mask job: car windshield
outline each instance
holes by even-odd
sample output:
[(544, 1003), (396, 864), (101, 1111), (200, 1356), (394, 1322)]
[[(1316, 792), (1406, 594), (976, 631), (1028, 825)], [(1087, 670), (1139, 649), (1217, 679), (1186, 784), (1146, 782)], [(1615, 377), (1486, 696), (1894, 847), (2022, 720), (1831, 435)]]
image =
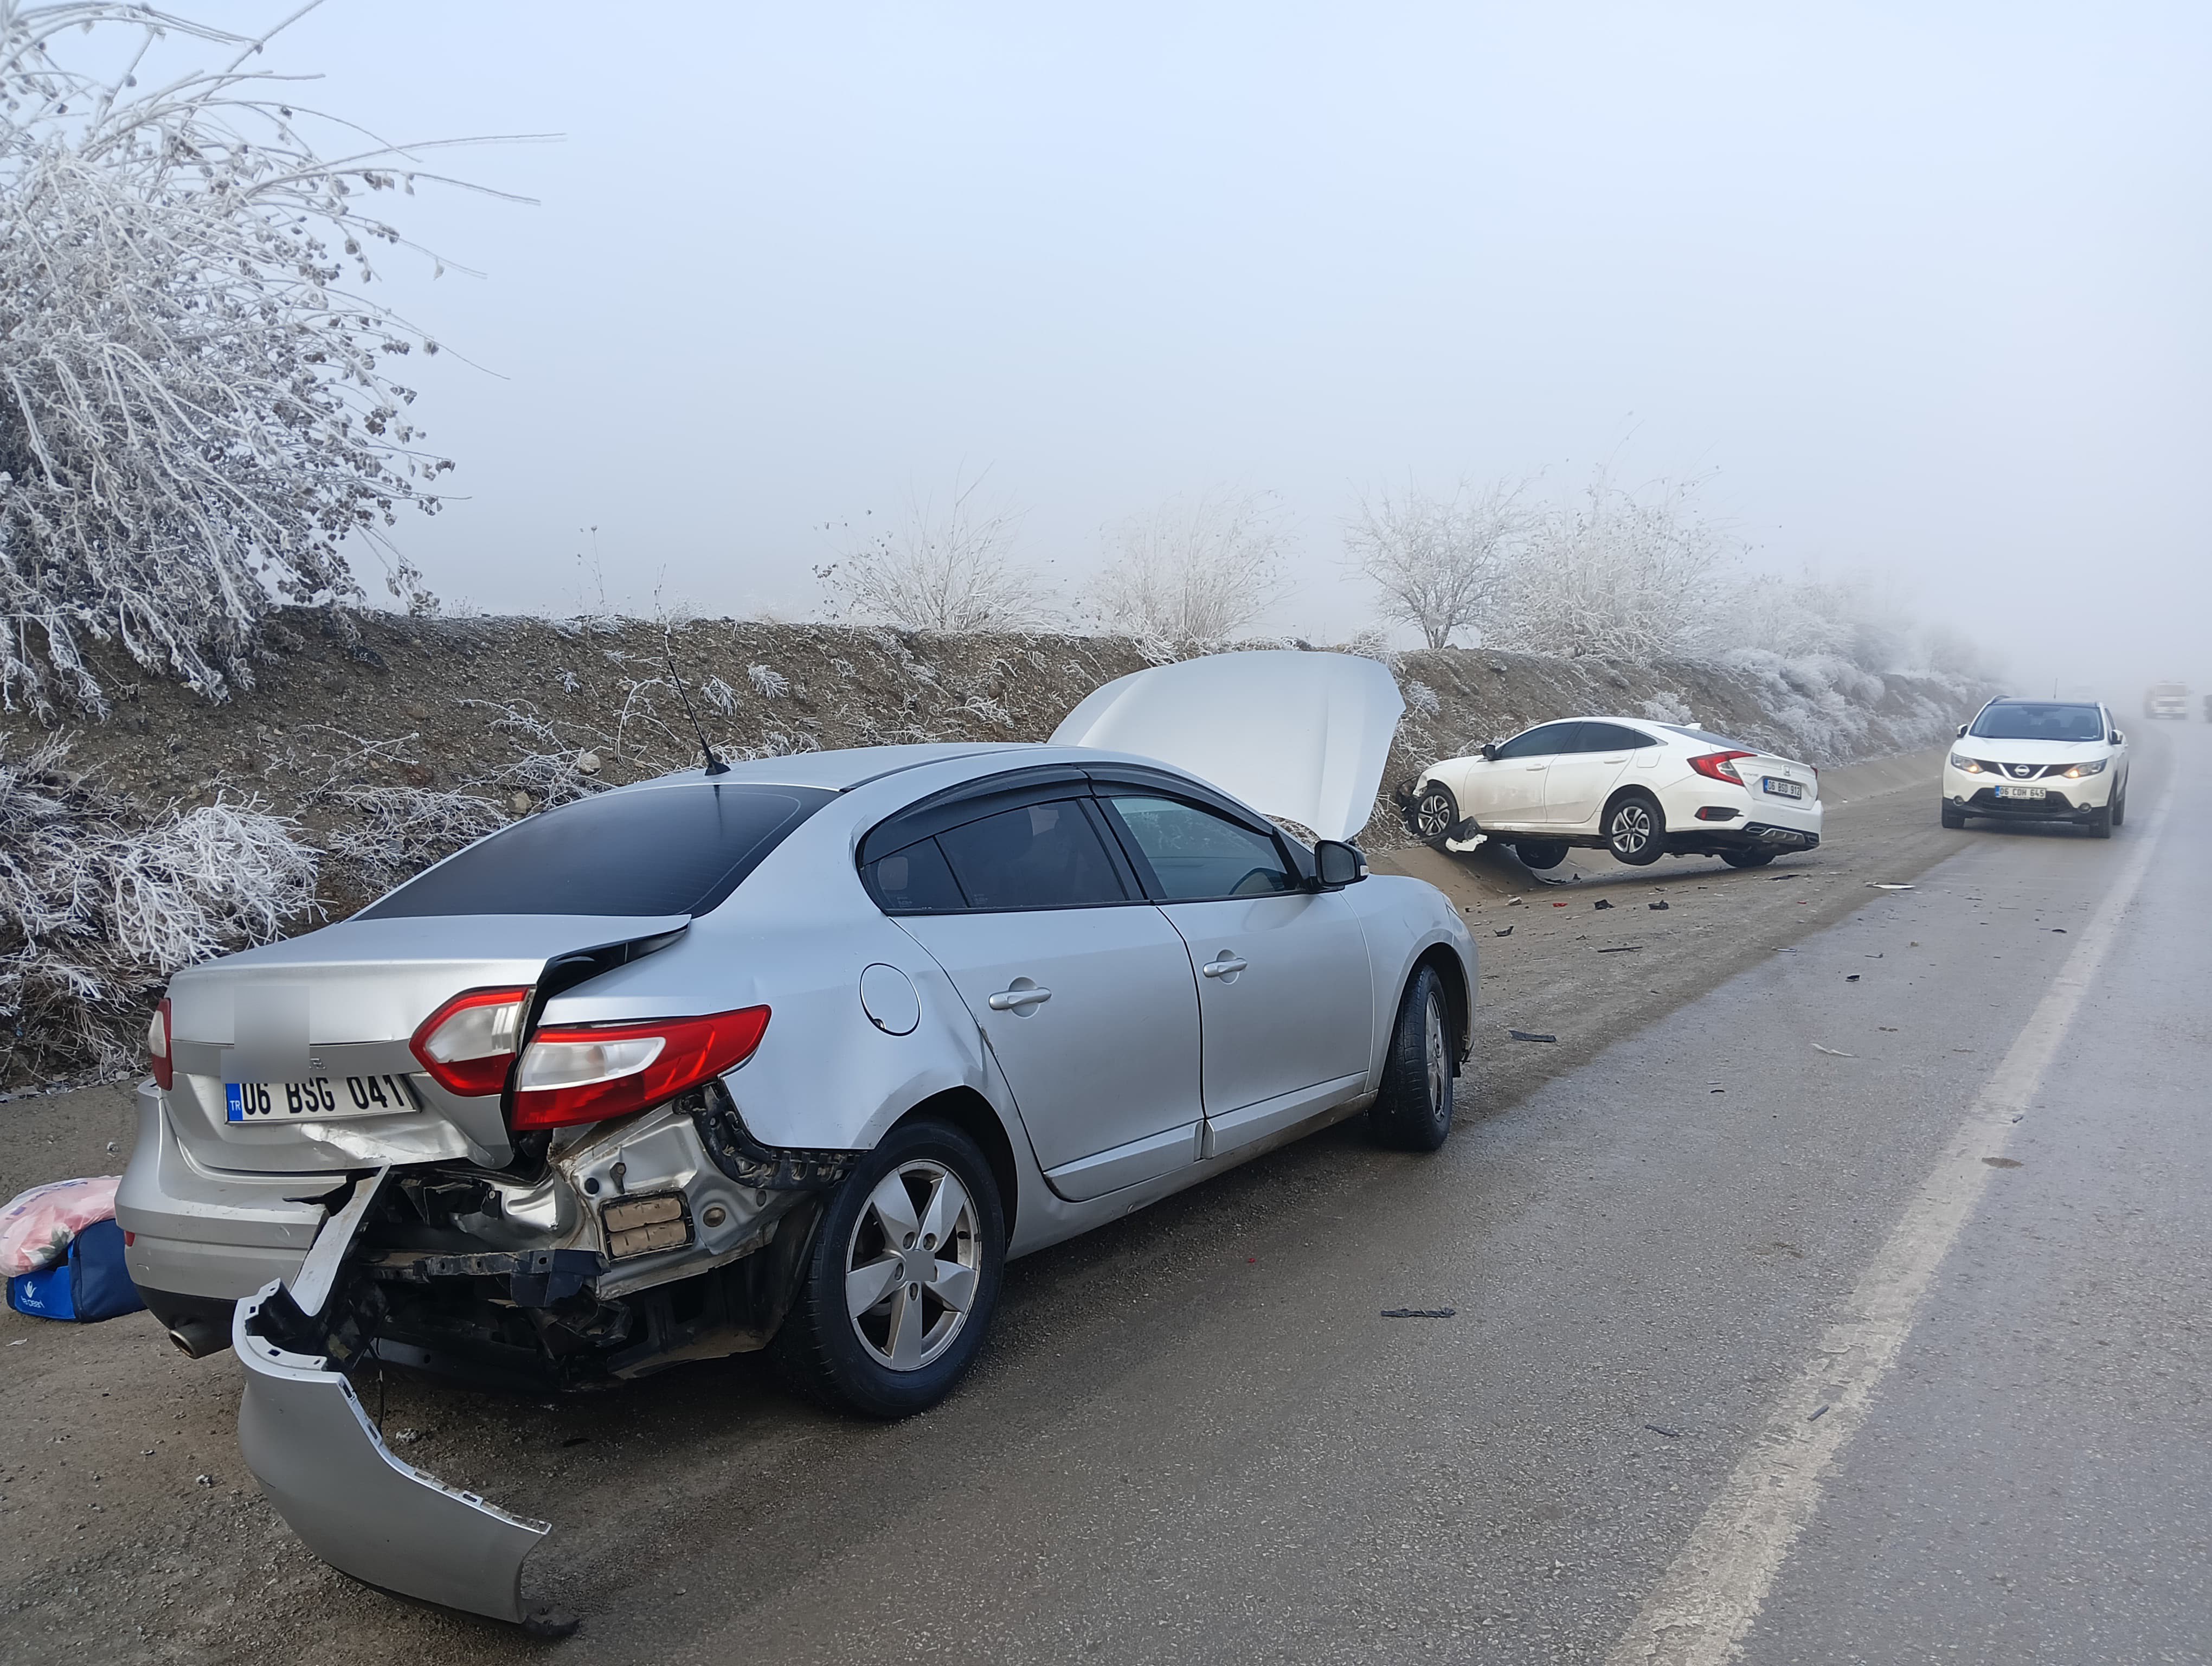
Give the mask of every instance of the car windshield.
[(611, 793), (535, 815), (477, 842), (362, 912), (364, 919), (477, 915), (698, 915), (723, 902), (792, 830), (836, 794), (823, 788), (702, 782)]
[(2105, 728), (2100, 708), (2094, 704), (2024, 701), (1994, 703), (1985, 708), (1972, 723), (1969, 733), (1981, 739), (2066, 742), (2095, 742), (2104, 739)]

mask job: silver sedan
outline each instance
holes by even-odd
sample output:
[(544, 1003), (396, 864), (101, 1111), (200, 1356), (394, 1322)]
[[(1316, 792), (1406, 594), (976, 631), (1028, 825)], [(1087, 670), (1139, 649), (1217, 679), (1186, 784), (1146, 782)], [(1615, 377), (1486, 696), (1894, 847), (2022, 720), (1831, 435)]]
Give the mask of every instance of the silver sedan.
[(521, 1620), (520, 1565), (546, 1529), (423, 1476), (386, 1451), (346, 1380), (367, 1359), (537, 1393), (636, 1377), (677, 1363), (764, 1347), (801, 1389), (860, 1414), (896, 1418), (945, 1395), (984, 1344), (1006, 1261), (1107, 1222), (1307, 1132), (1361, 1112), (1383, 1143), (1424, 1152), (1444, 1142), (1476, 995), (1474, 952), (1455, 909), (1425, 883), (1370, 873), (1357, 848), (1401, 707), (1388, 670), (1365, 659), (1289, 653), (1226, 655), (1155, 668), (1101, 689), (1042, 746), (925, 745), (811, 754), (669, 776), (529, 818), (459, 853), (338, 926), (180, 972), (157, 1018), (139, 1142), (118, 1200), (134, 1279), (187, 1352), (234, 1344), (247, 1368), (240, 1436), (249, 1463), (295, 1529), (325, 1560), (374, 1584), (481, 1613)]

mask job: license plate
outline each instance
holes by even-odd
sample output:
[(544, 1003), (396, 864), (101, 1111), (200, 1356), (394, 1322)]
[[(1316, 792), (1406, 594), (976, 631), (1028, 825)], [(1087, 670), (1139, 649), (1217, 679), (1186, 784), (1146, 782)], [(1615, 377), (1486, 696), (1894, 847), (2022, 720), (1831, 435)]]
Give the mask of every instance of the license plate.
[(273, 1083), (226, 1084), (227, 1120), (239, 1123), (376, 1116), (416, 1112), (426, 1108), (417, 1091), (404, 1075), (384, 1074)]
[(2001, 785), (1996, 789), (1998, 796), (2002, 799), (2030, 800), (2039, 800), (2046, 797), (2046, 789), (2041, 787)]
[(1804, 793), (1803, 785), (1786, 778), (1764, 777), (1762, 783), (1764, 790), (1770, 794), (1793, 799), (1802, 799)]

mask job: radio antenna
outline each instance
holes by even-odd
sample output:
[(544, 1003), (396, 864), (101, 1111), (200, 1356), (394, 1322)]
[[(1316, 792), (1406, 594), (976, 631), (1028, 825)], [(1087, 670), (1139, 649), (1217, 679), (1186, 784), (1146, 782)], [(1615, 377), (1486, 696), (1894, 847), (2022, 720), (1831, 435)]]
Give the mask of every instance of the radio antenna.
[(668, 667), (684, 707), (693, 726), (705, 759), (704, 775), (710, 778), (728, 773), (729, 766), (720, 759), (712, 746), (677, 666), (672, 650), (672, 630), (664, 619), (664, 648)]

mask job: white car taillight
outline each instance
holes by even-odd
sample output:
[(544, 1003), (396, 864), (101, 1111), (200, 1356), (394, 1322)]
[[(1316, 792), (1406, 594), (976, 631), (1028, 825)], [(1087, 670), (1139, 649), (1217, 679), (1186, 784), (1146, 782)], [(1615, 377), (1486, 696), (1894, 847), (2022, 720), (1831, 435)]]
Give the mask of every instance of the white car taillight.
[(517, 1091), (579, 1087), (629, 1075), (644, 1069), (665, 1049), (666, 1037), (656, 1035), (616, 1040), (586, 1039), (550, 1040), (542, 1037), (533, 1042), (525, 1054), (516, 1078)]
[(658, 1105), (734, 1068), (757, 1050), (770, 1017), (769, 1007), (757, 1006), (709, 1016), (600, 1025), (548, 1027), (533, 1037), (518, 1071), (511, 1125), (519, 1132), (592, 1122)]
[(158, 1004), (149, 1026), (148, 1041), (151, 1073), (157, 1086), (166, 1091), (173, 1087), (173, 1065), (171, 1040), (171, 1001), (165, 996)]

